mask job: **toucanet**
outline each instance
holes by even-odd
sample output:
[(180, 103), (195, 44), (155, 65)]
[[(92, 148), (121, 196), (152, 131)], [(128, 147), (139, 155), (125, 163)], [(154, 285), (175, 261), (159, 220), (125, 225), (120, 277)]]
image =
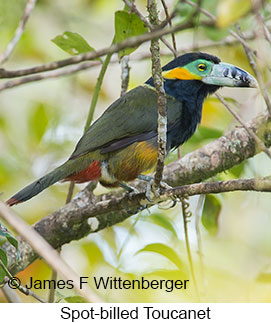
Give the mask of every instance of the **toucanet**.
[[(153, 170), (157, 162), (157, 96), (153, 80), (149, 78), (145, 83), (131, 90), (110, 105), (103, 115), (92, 124), (78, 142), (73, 153), (65, 163), (21, 190), (6, 202), (11, 206), (28, 200), (42, 191), (49, 186), (59, 181), (72, 181), (79, 183), (97, 180), (106, 187), (120, 186), (124, 182), (129, 182), (141, 174)], [(176, 58), (163, 67), (164, 88), (166, 93), (167, 105), (167, 152), (178, 147), (192, 136), (201, 120), (203, 102), (207, 95), (213, 93), (222, 86), (235, 87), (257, 87), (257, 82), (254, 77), (245, 71), (233, 65), (221, 62), (219, 58), (205, 53), (198, 52), (185, 54)]]

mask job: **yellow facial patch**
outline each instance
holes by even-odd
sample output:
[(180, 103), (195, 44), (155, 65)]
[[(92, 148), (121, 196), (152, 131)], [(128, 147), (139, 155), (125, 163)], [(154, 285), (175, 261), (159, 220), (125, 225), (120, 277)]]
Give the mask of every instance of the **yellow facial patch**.
[(168, 71), (164, 71), (162, 72), (162, 76), (167, 79), (172, 79), (189, 80), (201, 80), (202, 78), (203, 77), (190, 73), (187, 69), (183, 68), (179, 68), (179, 67)]

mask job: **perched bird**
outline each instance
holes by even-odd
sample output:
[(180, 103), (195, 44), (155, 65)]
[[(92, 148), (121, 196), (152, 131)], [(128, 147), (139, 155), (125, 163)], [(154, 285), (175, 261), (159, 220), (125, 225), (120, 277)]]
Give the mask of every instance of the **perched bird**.
[[(11, 206), (28, 200), (42, 191), (49, 186), (61, 180), (80, 183), (97, 180), (106, 187), (122, 186), (122, 182), (128, 182), (135, 179), (141, 174), (152, 170), (157, 162), (157, 96), (153, 80), (149, 78), (144, 84), (131, 90), (110, 105), (100, 118), (93, 123), (79, 141), (73, 153), (65, 163), (21, 190), (6, 202)], [(257, 87), (257, 82), (254, 77), (245, 71), (235, 66), (221, 62), (219, 58), (205, 53), (198, 52), (196, 53), (188, 53), (178, 57), (163, 67), (164, 86), (167, 97), (167, 152), (181, 145), (192, 136), (201, 120), (203, 102), (207, 95), (213, 93), (222, 86), (237, 87)]]

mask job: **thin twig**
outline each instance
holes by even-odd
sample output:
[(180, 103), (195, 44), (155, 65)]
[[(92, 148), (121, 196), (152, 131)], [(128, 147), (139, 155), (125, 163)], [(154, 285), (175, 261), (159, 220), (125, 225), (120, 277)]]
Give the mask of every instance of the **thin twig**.
[(203, 194), (202, 193), (199, 197), (197, 205), (195, 212), (195, 227), (197, 238), (198, 253), (199, 257), (200, 267), (201, 281), (203, 282), (203, 286), (205, 281), (204, 267), (203, 254), (202, 243), (200, 227), (200, 213), (204, 204), (205, 199), (205, 195)]
[[(115, 53), (127, 48), (137, 47), (143, 43), (162, 36), (190, 28), (194, 26), (192, 21), (189, 20), (182, 23), (177, 24), (171, 27), (160, 29), (160, 28), (150, 32), (136, 36), (130, 37), (123, 41), (116, 44), (113, 44), (109, 47), (101, 49), (96, 51), (92, 51), (78, 55), (73, 56), (66, 59), (48, 63), (31, 68), (32, 73), (28, 69), (28, 74), (39, 73), (42, 72), (54, 70), (67, 66), (77, 64), (81, 62), (86, 61), (92, 60), (106, 55)], [(5, 70), (0, 69), (0, 78), (4, 77), (5, 77)], [(202, 22), (202, 25), (212, 26), (214, 23)]]
[(71, 200), (73, 195), (73, 191), (75, 186), (75, 183), (74, 182), (70, 182), (69, 188), (68, 189), (68, 193), (66, 199), (66, 204), (68, 204)]
[(241, 125), (245, 128), (248, 133), (255, 141), (260, 150), (265, 152), (267, 156), (271, 159), (271, 152), (267, 148), (262, 140), (250, 129), (245, 124), (237, 113), (233, 110), (231, 108), (220, 94), (216, 93), (215, 95), (219, 100), (227, 109)]
[(15, 288), (25, 295), (27, 296), (31, 296), (40, 302), (45, 303), (47, 302), (44, 300), (33, 292), (33, 291), (22, 286), (16, 278), (12, 276), (12, 275), (4, 264), (0, 258), (0, 266), (2, 269), (6, 274), (8, 278), (9, 283)]
[[(231, 36), (227, 36), (227, 37), (220, 41), (215, 41), (205, 40), (196, 45), (194, 44), (190, 45), (186, 45), (180, 48), (180, 52), (187, 52), (197, 50), (200, 48), (205, 48), (223, 46), (235, 45), (239, 41), (235, 38)], [(46, 68), (47, 64), (35, 67), (23, 69), (13, 70), (0, 69), (0, 78), (4, 79), (7, 78), (12, 78), (25, 76), (42, 72), (46, 72)], [(65, 75), (73, 73), (77, 71), (84, 70), (100, 65), (102, 63), (99, 61), (93, 61), (87, 62), (81, 64), (76, 67), (76, 70), (71, 70), (70, 72), (66, 72), (69, 68), (68, 66), (64, 71)], [(141, 60), (148, 59), (152, 56), (148, 53), (140, 54), (136, 53), (131, 55), (129, 59), (138, 61)], [(244, 40), (251, 40), (255, 39), (255, 32), (250, 32), (244, 33)], [(160, 56), (170, 56), (172, 55), (168, 52), (160, 50)], [(111, 59), (111, 63), (117, 63), (120, 61), (116, 58), (117, 59)], [(62, 76), (63, 70), (60, 70), (58, 76)]]
[(188, 230), (188, 225), (189, 219), (192, 215), (190, 211), (188, 211), (189, 205), (189, 203), (187, 202), (185, 197), (180, 197), (182, 208), (182, 213), (184, 229), (185, 241), (187, 254), (192, 278), (196, 294), (199, 302), (200, 300), (199, 293), (196, 278), (193, 263), (192, 255), (189, 241)]
[(86, 132), (90, 125), (93, 119), (93, 117), (97, 103), (99, 95), (101, 88), (102, 83), (107, 69), (112, 56), (112, 54), (107, 54), (107, 55), (102, 65), (100, 73), (97, 80), (92, 98), (91, 103), (88, 114), (86, 123), (84, 128), (84, 132)]
[(5, 297), (9, 303), (22, 303), (22, 302), (21, 298), (20, 298), (15, 290), (10, 288), (7, 284), (5, 285), (1, 288), (2, 291), (5, 296)]
[[(162, 71), (160, 62), (159, 43), (158, 39), (151, 40), (151, 45), (150, 49), (152, 57), (152, 75), (158, 98), (157, 97), (158, 113), (158, 127), (157, 131), (158, 153), (157, 164), (155, 173), (154, 178), (154, 183), (155, 187), (159, 187), (162, 179), (163, 173), (164, 163), (166, 156), (167, 125), (166, 97), (164, 88), (163, 83)], [(150, 18), (150, 23), (153, 25), (159, 25), (158, 13), (156, 4), (156, 0), (148, 0), (147, 6)]]
[(213, 21), (214, 22), (218, 21), (217, 20), (216, 17), (205, 9), (201, 7), (196, 3), (189, 0), (182, 0), (191, 6), (197, 9), (198, 10)]
[[(169, 14), (167, 5), (165, 1), (166, 0), (161, 0), (163, 7), (165, 12), (166, 18), (170, 27), (172, 26), (172, 19), (170, 15)], [(173, 53), (175, 57), (176, 58), (178, 54), (177, 49), (175, 34), (173, 32), (171, 35), (172, 39), (173, 49), (174, 49)]]
[[(150, 31), (151, 31), (155, 30), (154, 26), (146, 19), (136, 7), (134, 2), (130, 2), (129, 0), (123, 0), (126, 5), (143, 21), (145, 25), (149, 27)], [(164, 37), (160, 37), (161, 40), (168, 48), (174, 55), (175, 57), (177, 56), (177, 52), (176, 51), (169, 43)]]
[[(246, 44), (246, 42), (242, 42), (243, 47), (249, 61), (250, 65), (254, 72), (257, 78), (261, 92), (265, 101), (269, 114), (271, 115), (271, 101), (267, 91), (266, 87), (264, 83), (263, 78), (257, 67), (257, 65), (253, 57), (253, 52)], [(238, 34), (241, 39), (243, 39), (242, 33), (239, 25), (237, 24), (236, 26)]]
[(129, 55), (122, 57), (121, 62), (121, 91), (120, 96), (123, 96), (127, 91), (129, 83), (130, 68), (129, 63)]
[(28, 1), (26, 5), (24, 14), (22, 18), (19, 23), (19, 24), (16, 30), (13, 38), (8, 45), (5, 51), (0, 57), (0, 65), (4, 63), (9, 57), (13, 51), (16, 45), (20, 39), (22, 35), (26, 24), (29, 18), (29, 17), (35, 6), (36, 0), (28, 0)]
[[(56, 289), (55, 288), (56, 284), (53, 284), (53, 287), (50, 287), (48, 299), (48, 303), (54, 303), (55, 299), (55, 293)], [(52, 270), (51, 279), (51, 281), (56, 282), (57, 280), (57, 272), (54, 270)]]
[[(184, 2), (185, 2), (191, 6), (198, 9), (201, 12), (206, 16), (215, 24), (217, 23), (217, 18), (212, 14), (205, 9), (198, 6), (199, 5), (195, 3), (190, 0), (184, 0)], [(244, 46), (249, 46), (249, 45), (245, 43), (243, 39), (231, 29), (228, 29), (228, 32), (240, 42)], [(256, 51), (250, 48), (252, 52), (256, 55)]]
[[(22, 85), (28, 83), (34, 82), (46, 79), (54, 78), (58, 78), (61, 76), (69, 75), (77, 72), (83, 70), (96, 66), (100, 64), (99, 62), (87, 62), (89, 63), (84, 63), (80, 65), (78, 65), (72, 66), (61, 71), (58, 70), (49, 72), (42, 74), (33, 75), (13, 80), (0, 84), (0, 91)], [(1, 75), (1, 70), (0, 73)]]
[(56, 250), (32, 227), (27, 224), (19, 217), (4, 203), (0, 201), (0, 217), (6, 221), (10, 226), (14, 228), (17, 233), (27, 242), (31, 245), (34, 250), (54, 269), (63, 277), (68, 280), (70, 279), (73, 282), (75, 290), (83, 297), (90, 302), (99, 302), (101, 301), (97, 296), (90, 288), (89, 286), (80, 286), (80, 279), (76, 273), (62, 260)]

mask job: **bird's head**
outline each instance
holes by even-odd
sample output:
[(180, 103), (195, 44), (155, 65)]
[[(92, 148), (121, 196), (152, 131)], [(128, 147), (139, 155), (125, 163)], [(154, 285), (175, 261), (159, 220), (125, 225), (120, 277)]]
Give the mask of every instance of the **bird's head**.
[[(213, 93), (221, 87), (225, 86), (232, 87), (257, 87), (257, 82), (255, 78), (247, 72), (236, 66), (226, 63), (221, 62), (220, 59), (215, 56), (205, 53), (197, 52), (195, 53), (188, 53), (174, 59), (162, 68), (162, 73), (164, 80), (164, 84), (165, 92), (179, 101), (182, 102), (182, 107), (195, 116), (195, 122), (199, 123), (201, 118), (202, 104), (207, 95)], [(151, 77), (145, 82), (150, 85), (154, 86), (153, 78)]]
[(219, 87), (225, 86), (232, 87), (257, 87), (257, 82), (255, 78), (243, 69), (230, 64), (221, 62), (219, 58), (209, 54), (198, 52), (200, 53), (188, 53), (178, 57), (163, 67), (163, 72), (162, 74), (166, 82), (168, 80), (196, 80), (208, 85)]

